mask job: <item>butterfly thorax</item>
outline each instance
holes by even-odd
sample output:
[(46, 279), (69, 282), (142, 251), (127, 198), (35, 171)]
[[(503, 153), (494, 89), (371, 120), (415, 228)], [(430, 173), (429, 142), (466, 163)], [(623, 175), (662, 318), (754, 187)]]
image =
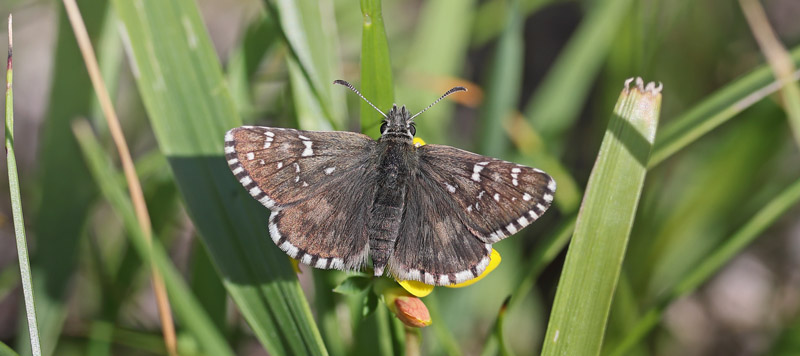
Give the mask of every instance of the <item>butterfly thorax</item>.
[(376, 148), (379, 156), (377, 188), (373, 202), (368, 225), (369, 246), (375, 275), (382, 275), (385, 267), (394, 249), (395, 243), (400, 233), (400, 226), (404, 210), (408, 180), (415, 171), (418, 163), (412, 142), (414, 129), (413, 124), (408, 121), (409, 114), (404, 107), (398, 109), (396, 104), (389, 113), (381, 128), (382, 135)]

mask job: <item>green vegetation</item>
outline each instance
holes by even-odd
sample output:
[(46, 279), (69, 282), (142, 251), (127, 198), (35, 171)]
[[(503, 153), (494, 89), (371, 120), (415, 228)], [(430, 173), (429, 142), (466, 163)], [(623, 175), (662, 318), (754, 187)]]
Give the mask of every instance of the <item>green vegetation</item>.
[[(380, 1), (82, 0), (77, 1), (132, 154), (152, 221), (152, 246), (137, 220), (117, 154), (62, 3), (15, 0), (0, 4), (0, 16), (15, 13), (15, 102), (6, 94), (6, 144), (10, 189), (0, 226), (9, 238), (0, 239), (0, 251), (19, 249), (20, 254), (0, 254), (0, 310), (18, 310), (18, 317), (0, 319), (0, 355), (34, 355), (60, 355), (168, 355), (150, 280), (153, 267), (164, 279), (174, 317), (179, 355), (222, 355), (268, 353), (272, 355), (386, 355), (419, 354), (546, 355), (793, 354), (800, 343), (800, 317), (794, 298), (800, 288), (796, 276), (800, 170), (798, 148), (800, 33), (789, 19), (800, 13), (776, 15), (792, 0), (762, 1), (777, 42), (762, 27), (758, 43), (742, 10), (759, 2), (501, 0)], [(242, 189), (223, 160), (223, 135), (231, 128), (247, 124), (318, 130), (357, 130), (377, 138), (381, 115), (346, 89), (331, 82), (344, 78), (385, 113), (393, 102), (420, 111), (454, 85), (467, 87), (417, 118), (417, 136), (429, 144), (445, 144), (539, 168), (551, 174), (559, 184), (552, 209), (534, 224), (494, 246), (503, 263), (472, 287), (440, 288), (421, 298), (427, 310), (417, 315), (392, 303), (405, 291), (391, 278), (375, 280), (367, 274), (317, 270), (301, 265), (297, 274), (291, 260), (269, 239), (268, 212)], [(56, 20), (29, 15), (43, 6), (57, 10)], [(41, 27), (53, 28), (51, 41), (28, 35)], [(630, 77), (643, 77), (645, 83), (625, 85)], [(401, 298), (405, 306), (420, 306), (416, 299)], [(407, 329), (408, 319), (429, 327)], [(24, 60), (33, 53), (52, 62)]]

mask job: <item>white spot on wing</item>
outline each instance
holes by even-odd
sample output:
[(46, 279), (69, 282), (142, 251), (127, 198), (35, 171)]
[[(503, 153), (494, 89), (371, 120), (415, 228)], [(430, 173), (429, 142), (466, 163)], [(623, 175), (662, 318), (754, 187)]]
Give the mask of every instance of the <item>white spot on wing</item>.
[(331, 261), (331, 268), (336, 269), (342, 269), (344, 268), (344, 264), (342, 259), (338, 258), (333, 258)]
[(266, 130), (265, 135), (270, 137), (274, 137), (276, 135), (273, 132), (267, 131)]
[(298, 173), (300, 172), (300, 167), (298, 163), (297, 162), (293, 163), (293, 164), (295, 168), (295, 172)]
[(464, 270), (466, 271), (461, 271), (455, 274), (456, 279), (456, 283), (461, 283), (470, 279), (474, 278), (472, 272), (469, 270)]
[(233, 158), (227, 161), (229, 165), (232, 165), (237, 163), (240, 161), (236, 158)]
[(283, 162), (278, 162), (277, 165), (277, 169), (281, 169), (283, 166)]
[(500, 197), (499, 193), (495, 193), (493, 197), (494, 199), (495, 200), (499, 202), (500, 201)]
[(516, 221), (520, 224), (519, 225), (523, 227), (529, 224), (529, 221), (523, 216)]
[(247, 160), (253, 160), (254, 158), (254, 153), (252, 152), (248, 152), (246, 155)]
[(435, 285), (435, 282), (434, 275), (430, 274), (431, 273), (426, 273), (425, 275), (425, 279), (424, 283), (431, 285)]
[(518, 231), (516, 227), (512, 222), (511, 224), (507, 225), (506, 228), (511, 234), (515, 234)]
[(475, 164), (473, 168), (473, 173), (471, 177), (472, 180), (476, 181), (480, 181), (480, 174), (479, 174), (484, 168), (484, 166), (479, 163), (480, 164)]
[(530, 194), (526, 193), (524, 193), (523, 198), (523, 200), (528, 201), (532, 199), (532, 196)]
[(473, 209), (472, 205), (470, 205), (466, 208), (467, 212), (470, 212), (471, 213)]
[(456, 187), (451, 185), (447, 183), (445, 183), (447, 190), (451, 193), (455, 193), (456, 189)]
[(244, 168), (240, 166), (236, 168), (232, 171), (234, 175), (238, 174), (244, 171)]
[(311, 262), (312, 256), (306, 253), (304, 253), (300, 260), (303, 264), (309, 265)]
[(254, 187), (250, 189), (249, 192), (251, 196), (258, 196), (261, 192), (260, 188), (258, 187)]
[(439, 284), (444, 285), (450, 284), (449, 279), (450, 278), (446, 275), (440, 275), (439, 282)]
[(301, 156), (306, 157), (311, 156), (313, 155), (313, 151), (312, 146), (313, 142), (311, 141), (302, 141), (305, 146), (305, 148), (302, 153)]
[(293, 258), (296, 258), (296, 256), (298, 252), (298, 248), (292, 245), (287, 241), (284, 241), (280, 248)]
[(224, 150), (226, 154), (234, 153), (235, 152), (235, 148), (232, 146), (226, 146)]
[(322, 269), (326, 267), (325, 266), (327, 262), (327, 258), (321, 258), (317, 260), (315, 267), (318, 268)]
[(548, 184), (548, 189), (551, 191), (555, 192), (556, 188), (556, 184), (555, 180), (551, 179), (549, 183)]
[(246, 176), (241, 179), (240, 178), (240, 183), (245, 186), (249, 186), (252, 182), (252, 179), (248, 176)]
[(329, 167), (324, 169), (325, 174), (328, 175), (332, 174), (335, 170), (337, 168), (333, 167)]
[(273, 200), (266, 196), (265, 196), (260, 199), (259, 200), (260, 203), (270, 209), (274, 207), (275, 206), (275, 202)]
[(544, 200), (549, 203), (552, 202), (553, 198), (554, 197), (550, 194), (544, 194), (543, 197)]
[(302, 140), (309, 140), (311, 139), (302, 135), (298, 135), (298, 139), (299, 138)]
[(511, 171), (513, 173), (520, 173), (521, 171), (521, 169), (519, 168), (512, 168)]

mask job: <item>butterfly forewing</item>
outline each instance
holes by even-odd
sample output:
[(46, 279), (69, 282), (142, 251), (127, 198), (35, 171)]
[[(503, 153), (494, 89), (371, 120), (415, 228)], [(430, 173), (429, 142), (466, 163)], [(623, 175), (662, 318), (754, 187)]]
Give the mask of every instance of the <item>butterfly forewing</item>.
[(290, 256), (316, 268), (358, 269), (367, 257), (366, 213), (369, 206), (362, 203), (371, 200), (375, 188), (364, 187), (362, 182), (373, 180), (376, 171), (373, 152), (375, 141), (365, 135), (348, 132), (319, 132), (277, 128), (245, 126), (231, 130), (226, 135), (225, 152), (228, 163), (235, 176), (251, 195), (272, 211), (269, 222), (270, 234), (274, 242)]
[(555, 181), (548, 175), (540, 170), (442, 145), (426, 145), (419, 148), (420, 170), (425, 171), (449, 194), (449, 198), (455, 202), (455, 207), (464, 217), (463, 223), (483, 242), (494, 243), (517, 232), (540, 217), (548, 208), (552, 202), (556, 187)]
[(237, 178), (253, 197), (270, 209), (277, 208), (299, 201), (305, 200), (314, 195), (337, 177), (345, 176), (356, 168), (364, 166), (371, 156), (375, 141), (365, 135), (349, 132), (321, 132), (265, 127), (246, 126), (230, 130), (226, 136), (226, 144), (225, 151), (229, 166)]

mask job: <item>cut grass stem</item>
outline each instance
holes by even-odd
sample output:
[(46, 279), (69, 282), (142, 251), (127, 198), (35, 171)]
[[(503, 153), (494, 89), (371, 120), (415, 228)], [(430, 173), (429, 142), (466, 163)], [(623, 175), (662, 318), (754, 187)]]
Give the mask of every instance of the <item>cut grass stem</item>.
[(33, 291), (31, 271), (28, 253), (18, 174), (14, 146), (13, 88), (13, 38), (12, 15), (8, 16), (8, 48), (5, 101), (6, 105), (5, 116), (5, 144), (11, 204), (20, 271), (31, 349), (33, 355), (38, 356), (42, 354), (41, 350)]

